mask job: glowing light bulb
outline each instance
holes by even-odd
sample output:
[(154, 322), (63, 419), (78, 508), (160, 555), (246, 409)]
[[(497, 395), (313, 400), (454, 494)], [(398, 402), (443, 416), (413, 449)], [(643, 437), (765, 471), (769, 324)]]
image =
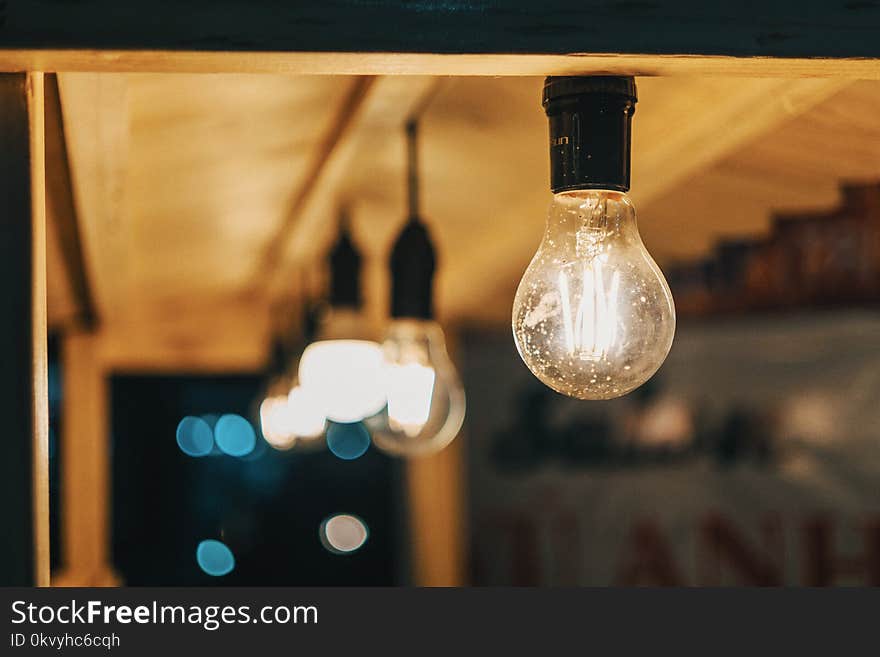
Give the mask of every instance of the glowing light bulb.
[(381, 346), (370, 339), (367, 320), (361, 312), (360, 273), (361, 257), (352, 239), (348, 215), (343, 207), (340, 219), (340, 234), (329, 255), (330, 272), (329, 309), (321, 319), (317, 339), (303, 351), (298, 367), (298, 383), (312, 397), (309, 402), (319, 408), (326, 419), (336, 423), (347, 424), (356, 423), (380, 412), (386, 405), (384, 382), (384, 366)]
[(259, 411), (261, 432), (265, 440), (273, 447), (280, 450), (287, 450), (295, 444), (297, 437), (290, 427), (287, 397), (278, 395), (268, 397), (261, 403)]
[(391, 322), (382, 346), (386, 365), (385, 378), (387, 397), (387, 421), (372, 429), (373, 441), (380, 449), (397, 455), (410, 456), (430, 453), (440, 450), (453, 440), (461, 428), (465, 414), (465, 394), (455, 369), (448, 356), (442, 329), (432, 320), (399, 317)]
[(514, 302), (512, 324), (517, 348), (526, 365), (542, 382), (560, 393), (583, 399), (607, 399), (624, 395), (648, 380), (662, 364), (671, 348), (675, 327), (675, 313), (671, 293), (663, 275), (643, 245), (637, 229), (633, 205), (624, 193), (604, 190), (574, 190), (554, 195), (543, 241), (521, 280)]
[(260, 432), (267, 443), (274, 448), (280, 450), (286, 450), (292, 447), (298, 438), (293, 429), (288, 411), (288, 394), (292, 384), (290, 376), (284, 370), (284, 359), (277, 347), (273, 357), (274, 361), (273, 370), (283, 373), (276, 374), (270, 379), (259, 407), (259, 418)]
[(303, 439), (316, 438), (324, 432), (326, 424), (326, 413), (317, 395), (310, 390), (297, 384), (291, 390), (286, 400), (285, 412), (290, 431), (298, 438)]
[(527, 366), (542, 382), (558, 392), (581, 399), (608, 399), (624, 395), (648, 380), (657, 371), (670, 350), (675, 328), (675, 313), (671, 293), (661, 271), (646, 250), (638, 233), (633, 205), (624, 192), (630, 188), (631, 125), (637, 99), (635, 78), (612, 76), (549, 76), (545, 81), (542, 102), (549, 120), (551, 188), (554, 194), (542, 243), (522, 278), (514, 300), (512, 323), (516, 347)]
[(304, 351), (299, 364), (299, 384), (309, 392), (328, 420), (341, 423), (357, 422), (380, 412), (387, 403), (383, 378), (384, 370), (382, 349), (377, 343), (365, 340), (322, 340), (311, 344)]
[(434, 368), (414, 361), (403, 364), (390, 364), (387, 371), (388, 414), (390, 423), (395, 430), (402, 431), (409, 436), (417, 435), (428, 420), (436, 375)]
[(418, 125), (414, 120), (406, 123), (408, 179), (407, 193), (409, 216), (394, 244), (389, 262), (391, 273), (391, 320), (383, 344), (387, 406), (386, 412), (371, 425), (373, 441), (380, 450), (400, 456), (418, 456), (440, 451), (456, 437), (463, 423), (466, 404), (464, 390), (446, 349), (443, 331), (433, 319), (433, 284), (437, 258), (427, 225), (422, 221), (419, 209), (418, 144)]
[(276, 394), (268, 396), (260, 405), (260, 415), (261, 429), (266, 442), (278, 450), (288, 450), (299, 440), (313, 439), (323, 434), (326, 423), (326, 416), (317, 395), (299, 385), (294, 385), (288, 394)]

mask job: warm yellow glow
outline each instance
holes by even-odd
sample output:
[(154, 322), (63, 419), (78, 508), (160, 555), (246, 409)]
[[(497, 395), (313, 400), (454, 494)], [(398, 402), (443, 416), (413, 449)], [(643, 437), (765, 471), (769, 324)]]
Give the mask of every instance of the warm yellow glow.
[(572, 269), (563, 269), (559, 274), (558, 280), (559, 296), (561, 300), (562, 322), (567, 352), (581, 359), (594, 361), (604, 359), (614, 347), (617, 340), (619, 319), (618, 315), (619, 271), (614, 271), (611, 276), (610, 286), (606, 284), (606, 278), (601, 258), (597, 257), (583, 267), (580, 273), (580, 293), (574, 297), (577, 302), (577, 310), (573, 317), (571, 306), (573, 284), (569, 284), (569, 278), (572, 274)]
[(344, 423), (356, 422), (380, 412), (387, 402), (383, 378), (384, 370), (382, 349), (377, 343), (364, 340), (323, 340), (310, 344), (303, 353), (299, 367), (299, 384), (309, 391), (329, 420)]
[(556, 391), (580, 399), (610, 399), (623, 396), (648, 380), (666, 359), (675, 332), (675, 310), (670, 290), (659, 268), (647, 252), (639, 236), (632, 202), (622, 193), (603, 190), (578, 190), (554, 195), (544, 237), (518, 287), (513, 306), (512, 324), (517, 350), (535, 377)]
[(301, 386), (296, 386), (290, 391), (287, 401), (286, 413), (290, 429), (299, 438), (313, 438), (322, 434), (325, 428), (326, 420), (325, 414), (316, 395)]
[(293, 447), (297, 437), (290, 427), (287, 398), (283, 396), (267, 397), (261, 404), (260, 411), (261, 431), (266, 441), (273, 447), (280, 450), (285, 450)]
[(388, 365), (386, 374), (388, 397), (388, 410), (389, 422), (393, 430), (401, 431), (410, 436), (415, 436), (421, 431), (428, 419), (430, 413), (435, 379), (435, 369), (416, 363)]
[(446, 350), (443, 331), (435, 321), (410, 318), (396, 318), (389, 323), (383, 344), (386, 367), (387, 413), (372, 428), (373, 443), (381, 450), (399, 456), (412, 457), (426, 455), (440, 450), (455, 438), (463, 423), (466, 404), (464, 390)]

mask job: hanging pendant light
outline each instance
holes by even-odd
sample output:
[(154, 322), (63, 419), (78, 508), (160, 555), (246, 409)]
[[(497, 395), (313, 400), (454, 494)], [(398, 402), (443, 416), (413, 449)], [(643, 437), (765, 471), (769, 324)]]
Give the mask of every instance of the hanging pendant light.
[(620, 397), (646, 382), (663, 363), (671, 347), (675, 330), (675, 311), (671, 292), (661, 271), (645, 248), (637, 229), (634, 206), (626, 193), (630, 187), (631, 124), (636, 102), (636, 86), (633, 77), (547, 77), (542, 100), (550, 123), (551, 188), (554, 194), (543, 240), (520, 282), (513, 305), (512, 326), (517, 349), (526, 365), (541, 382), (556, 391), (575, 398), (598, 400)]
[[(313, 402), (311, 394), (299, 385), (297, 373), (298, 359), (291, 360), (291, 354), (301, 353), (303, 344), (308, 344), (314, 336), (313, 305), (306, 301), (302, 329), (290, 343), (276, 337), (271, 352), (266, 386), (258, 412), (259, 424), (263, 437), (271, 447), (283, 451), (302, 446), (321, 436), (325, 429), (326, 419), (319, 404)], [(299, 346), (289, 347), (291, 343)]]
[(382, 344), (385, 366), (385, 382), (387, 394), (387, 407), (381, 423), (373, 429), (373, 441), (381, 450), (400, 456), (424, 455), (438, 451), (450, 443), (460, 431), (465, 415), (465, 394), (457, 373), (447, 353), (443, 330), (435, 320), (433, 310), (433, 280), (436, 262), (435, 251), (427, 228), (420, 218), (417, 160), (417, 124), (411, 121), (406, 127), (408, 154), (408, 189), (409, 217), (393, 248), (390, 263), (392, 282), (391, 319)]
[(354, 423), (379, 413), (386, 404), (383, 376), (382, 348), (370, 338), (367, 319), (363, 316), (360, 287), (361, 258), (352, 239), (347, 215), (343, 212), (340, 223), (340, 235), (329, 256), (330, 270), (330, 288), (329, 307), (320, 321), (317, 331), (317, 340), (309, 345), (303, 353), (298, 366), (298, 382), (303, 398), (292, 390), (293, 404), (308, 405), (319, 408), (327, 419), (339, 423)]

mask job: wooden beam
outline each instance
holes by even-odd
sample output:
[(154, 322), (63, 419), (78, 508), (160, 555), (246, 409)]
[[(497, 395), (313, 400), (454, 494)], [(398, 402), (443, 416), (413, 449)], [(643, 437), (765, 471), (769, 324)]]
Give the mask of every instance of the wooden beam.
[(642, 54), (638, 51), (601, 53), (584, 51), (562, 54), (445, 54), (394, 52), (275, 52), (271, 51), (237, 52), (162, 50), (101, 50), (79, 49), (64, 50), (0, 49), (0, 72), (38, 70), (62, 72), (273, 73), (296, 75), (414, 75), (493, 76), (583, 75), (598, 74), (653, 76), (715, 76), (793, 78), (808, 77), (829, 77), (855, 79), (880, 79), (880, 55), (839, 58), (813, 56), (793, 57), (741, 56), (686, 54)]
[(269, 331), (269, 314), (263, 305), (230, 305), (224, 308), (218, 304), (217, 311), (213, 313), (198, 309), (183, 321), (163, 321), (158, 318), (103, 325), (99, 335), (100, 353), (101, 360), (107, 370), (149, 373), (224, 373), (235, 372), (250, 373), (260, 371), (265, 365), (266, 347), (271, 337)]
[(101, 360), (99, 340), (95, 334), (72, 331), (64, 335), (62, 347), (63, 398), (62, 449), (63, 453), (62, 488), (64, 495), (62, 527), (63, 535), (63, 571), (52, 577), (52, 586), (113, 586), (119, 582), (110, 562), (110, 455), (108, 394), (105, 372)]
[(3, 365), (0, 369), (0, 414), (4, 418), (3, 457), (0, 461), (0, 496), (5, 537), (0, 543), (0, 585), (47, 586), (49, 581), (48, 474), (48, 420), (46, 314), (43, 91), (43, 74), (0, 74), (0, 201), (3, 238), (0, 242), (0, 279), (6, 287), (0, 297), (0, 341)]
[(336, 2), (271, 0), (255, 3), (240, 0), (157, 2), (149, 0), (81, 0), (70, 4), (51, 0), (7, 0), (0, 11), (0, 46), (7, 48), (79, 50), (87, 49), (261, 52), (378, 52), (479, 54), (516, 53), (552, 54), (633, 52), (638, 53), (792, 57), (880, 57), (880, 42), (877, 38), (880, 10), (874, 2), (824, 2), (820, 0), (769, 0), (759, 3), (713, 3), (700, 0), (655, 0), (641, 3), (601, 0), (512, 0), (503, 3), (468, 0), (429, 2), (340, 0)]
[(89, 282), (97, 314), (103, 323), (113, 321), (122, 308), (137, 296), (131, 290), (134, 242), (133, 231), (128, 203), (129, 141), (128, 76), (79, 73), (58, 75), (59, 92), (64, 104), (65, 140), (77, 220), (85, 269), (92, 276)]
[[(351, 193), (349, 180), (360, 177), (359, 172), (351, 170), (365, 153), (370, 153), (377, 143), (402, 138), (403, 125), (407, 117), (421, 106), (441, 82), (437, 78), (421, 77), (381, 77), (372, 82), (366, 93), (358, 97), (358, 104), (354, 111), (345, 110), (351, 103), (344, 103), (341, 112), (347, 117), (345, 132), (332, 142), (332, 147), (321, 161), (321, 169), (317, 174), (306, 176), (308, 186), (298, 189), (296, 199), (303, 198), (286, 217), (283, 231), (272, 240), (282, 257), (272, 263), (273, 267), (262, 266), (254, 280), (254, 286), (268, 286), (270, 299), (276, 302), (288, 292), (295, 268), (313, 264), (336, 233), (336, 213), (341, 202), (348, 202), (356, 216), (360, 199)], [(384, 286), (378, 279), (384, 272), (384, 262), (378, 262), (368, 255), (364, 280), (365, 304), (372, 320), (377, 324), (384, 315)]]
[(303, 212), (315, 192), (327, 166), (331, 160), (338, 145), (344, 141), (357, 117), (374, 81), (372, 77), (353, 79), (348, 91), (341, 101), (333, 118), (326, 126), (325, 133), (314, 152), (314, 157), (305, 174), (294, 191), (287, 211), (259, 261), (254, 278), (254, 284), (257, 289), (261, 289), (270, 275), (276, 271), (284, 255), (285, 248)]
[(460, 436), (441, 452), (426, 457), (411, 459), (407, 464), (407, 500), (412, 549), (412, 571), (413, 583), (417, 586), (463, 586), (467, 584), (467, 570), (466, 557), (467, 549), (465, 489), (464, 436)]
[(57, 235), (60, 254), (77, 311), (76, 321), (84, 328), (90, 330), (95, 328), (97, 323), (97, 312), (84, 256), (81, 232), (74, 201), (57, 74), (45, 75), (46, 123), (46, 156), (47, 168), (46, 185), (47, 215)]
[(29, 118), (31, 222), (32, 227), (31, 262), (31, 299), (32, 355), (31, 404), (32, 478), (34, 550), (34, 584), (45, 587), (50, 585), (50, 536), (49, 531), (48, 430), (47, 280), (46, 276), (45, 135), (44, 77), (43, 73), (28, 73), (26, 79), (27, 102)]

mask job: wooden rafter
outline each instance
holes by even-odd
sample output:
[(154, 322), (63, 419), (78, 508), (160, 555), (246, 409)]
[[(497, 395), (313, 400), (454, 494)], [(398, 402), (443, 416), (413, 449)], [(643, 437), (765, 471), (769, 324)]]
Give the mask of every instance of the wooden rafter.
[(97, 324), (97, 312), (84, 255), (81, 231), (74, 201), (60, 95), (57, 76), (49, 73), (45, 78), (46, 134), (46, 155), (47, 173), (46, 178), (47, 216), (53, 223), (53, 227), (58, 236), (59, 249), (67, 280), (73, 296), (79, 323), (86, 329), (94, 329)]
[(250, 53), (213, 51), (0, 49), (0, 72), (35, 70), (67, 72), (232, 73), (272, 73), (294, 75), (412, 75), (501, 76), (576, 75), (601, 74), (659, 76), (808, 77), (828, 77), (858, 79), (880, 79), (880, 55), (840, 58), (818, 57), (739, 57), (724, 55), (610, 53), (583, 52), (568, 54), (449, 54), (382, 52), (254, 52)]

